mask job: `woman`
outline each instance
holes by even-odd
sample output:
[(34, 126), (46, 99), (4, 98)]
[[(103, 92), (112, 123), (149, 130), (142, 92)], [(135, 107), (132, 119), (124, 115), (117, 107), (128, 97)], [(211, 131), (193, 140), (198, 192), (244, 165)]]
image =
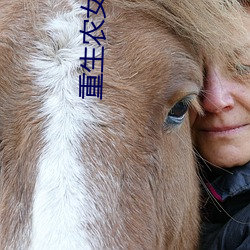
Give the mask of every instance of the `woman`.
[(249, 39), (245, 42), (246, 49), (245, 54), (240, 57), (243, 66), (238, 67), (240, 76), (228, 78), (226, 71), (225, 66), (210, 63), (206, 70), (206, 79), (201, 98), (201, 104), (205, 113), (204, 116), (197, 116), (191, 115), (194, 144), (197, 151), (200, 156), (201, 174), (203, 180), (204, 192), (202, 207), (203, 222), (201, 240), (201, 249), (209, 250), (224, 249), (231, 250), (250, 249), (250, 6), (248, 2), (246, 7), (249, 17), (244, 17), (243, 21), (245, 27), (249, 33)]

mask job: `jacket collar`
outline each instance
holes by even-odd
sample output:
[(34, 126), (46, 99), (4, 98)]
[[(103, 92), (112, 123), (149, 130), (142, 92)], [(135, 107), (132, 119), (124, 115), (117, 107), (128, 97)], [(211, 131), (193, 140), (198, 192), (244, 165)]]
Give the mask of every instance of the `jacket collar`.
[(211, 168), (206, 172), (211, 175), (213, 175), (213, 178), (209, 181), (208, 179), (204, 179), (205, 183), (207, 187), (215, 198), (219, 201), (222, 202), (226, 200), (227, 198), (235, 196), (250, 190), (250, 162), (248, 162), (248, 163), (242, 166), (229, 169), (225, 170)]

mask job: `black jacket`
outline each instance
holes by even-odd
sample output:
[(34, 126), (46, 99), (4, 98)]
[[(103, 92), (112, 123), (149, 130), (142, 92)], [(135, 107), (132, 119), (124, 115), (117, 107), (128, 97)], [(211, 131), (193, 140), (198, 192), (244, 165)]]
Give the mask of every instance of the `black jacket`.
[(205, 184), (205, 189), (203, 186), (203, 193), (202, 220), (203, 220), (202, 227), (200, 250), (250, 250), (250, 163), (246, 164), (246, 165), (225, 170), (208, 167), (202, 168), (207, 170), (202, 172), (203, 180)]

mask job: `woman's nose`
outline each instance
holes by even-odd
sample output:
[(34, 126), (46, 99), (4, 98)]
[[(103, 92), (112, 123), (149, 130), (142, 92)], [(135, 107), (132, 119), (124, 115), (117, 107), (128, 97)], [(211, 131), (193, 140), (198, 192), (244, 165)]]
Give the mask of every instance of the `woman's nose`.
[(204, 84), (204, 88), (202, 92), (201, 103), (205, 112), (214, 113), (224, 112), (229, 110), (233, 108), (234, 104), (234, 99), (232, 95), (231, 83), (229, 79), (223, 76), (223, 74), (218, 67), (210, 67), (207, 71), (207, 72)]

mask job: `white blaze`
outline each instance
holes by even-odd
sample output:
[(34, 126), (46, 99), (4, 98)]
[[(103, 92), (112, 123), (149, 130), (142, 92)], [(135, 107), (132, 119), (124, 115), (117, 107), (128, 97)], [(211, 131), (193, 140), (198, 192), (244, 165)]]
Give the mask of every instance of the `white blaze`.
[[(89, 110), (89, 105), (91, 105), (91, 98), (84, 100), (78, 97), (79, 88), (77, 68), (80, 64), (79, 57), (84, 55), (84, 46), (82, 42), (82, 35), (79, 31), (83, 26), (83, 18), (77, 14), (85, 12), (79, 6), (71, 2), (73, 10), (69, 12), (55, 14), (41, 30), (47, 37), (43, 38), (36, 44), (39, 50), (37, 53), (32, 55), (31, 64), (37, 76), (35, 84), (45, 93), (41, 98), (43, 103), (40, 111), (44, 122), (43, 136), (45, 143), (38, 164), (38, 174), (35, 188), (32, 221), (31, 249), (39, 250), (40, 249), (60, 249), (64, 250), (71, 249), (88, 250), (92, 248), (89, 242), (90, 237), (85, 227), (85, 223), (89, 221), (91, 216), (95, 217), (98, 212), (91, 205), (91, 198), (86, 191), (85, 174), (85, 170), (80, 161), (80, 157), (82, 149), (82, 142), (87, 139), (84, 136), (87, 129), (84, 123), (94, 120)], [(93, 49), (89, 47), (90, 53)]]

